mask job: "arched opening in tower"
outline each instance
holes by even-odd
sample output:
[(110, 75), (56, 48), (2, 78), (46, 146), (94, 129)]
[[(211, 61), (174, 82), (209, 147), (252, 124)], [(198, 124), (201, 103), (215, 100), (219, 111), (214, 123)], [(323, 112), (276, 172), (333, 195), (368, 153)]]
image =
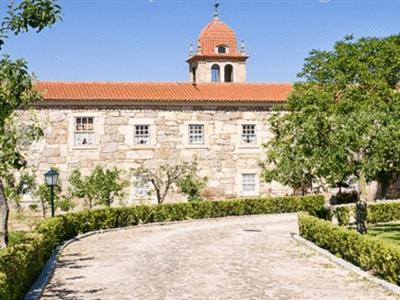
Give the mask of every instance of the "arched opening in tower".
[(197, 79), (196, 77), (197, 73), (196, 75), (197, 68), (196, 67), (192, 67), (192, 82), (195, 83), (196, 83)]
[(224, 73), (225, 74), (224, 77), (224, 81), (227, 82), (233, 82), (233, 66), (229, 64), (225, 66)]
[(220, 82), (221, 78), (220, 80), (220, 69), (219, 65), (215, 64), (213, 66), (212, 64), (211, 71), (211, 81), (214, 82)]

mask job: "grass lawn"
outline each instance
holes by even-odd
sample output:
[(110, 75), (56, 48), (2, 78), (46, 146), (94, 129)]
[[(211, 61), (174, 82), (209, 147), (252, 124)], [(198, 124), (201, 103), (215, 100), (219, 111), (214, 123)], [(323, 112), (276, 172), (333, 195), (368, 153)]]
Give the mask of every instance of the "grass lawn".
[(388, 241), (396, 243), (400, 246), (400, 222), (391, 222), (393, 223), (372, 224), (368, 226), (368, 234), (384, 239)]
[(9, 222), (9, 230), (12, 231), (19, 232), (23, 231), (28, 232), (33, 230), (38, 223), (42, 218), (41, 213), (37, 212), (27, 209), (21, 210), (23, 211), (18, 211), (14, 209), (10, 209)]

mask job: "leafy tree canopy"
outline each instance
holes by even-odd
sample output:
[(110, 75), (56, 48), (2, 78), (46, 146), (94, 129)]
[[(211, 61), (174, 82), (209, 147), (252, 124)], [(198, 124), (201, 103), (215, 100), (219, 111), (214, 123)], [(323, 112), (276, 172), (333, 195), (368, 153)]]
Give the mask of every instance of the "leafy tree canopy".
[(196, 201), (202, 201), (202, 192), (207, 185), (208, 179), (207, 177), (203, 177), (199, 176), (198, 172), (198, 168), (197, 161), (196, 161), (191, 164), (187, 173), (182, 178), (177, 181), (177, 185), (182, 193), (186, 194), (189, 202)]
[[(133, 171), (133, 175), (140, 177), (143, 183), (149, 182), (152, 186), (156, 194), (158, 204), (163, 204), (169, 192), (176, 186), (183, 188), (182, 191), (190, 197), (195, 197), (190, 200), (196, 200), (203, 187), (203, 180), (206, 181), (206, 178), (199, 181), (193, 182), (197, 168), (197, 161), (191, 163), (187, 162), (172, 162), (171, 164), (167, 163), (158, 167), (157, 169), (152, 169), (144, 167), (143, 165)], [(182, 181), (186, 178), (186, 182)]]
[(1, 24), (0, 31), (0, 46), (2, 46), (10, 33), (17, 35), (24, 32), (28, 32), (31, 29), (39, 32), (57, 22), (61, 17), (61, 7), (58, 5), (56, 0), (24, 0), (20, 1), (9, 1), (7, 13)]
[[(4, 193), (4, 186), (3, 179), (13, 170), (18, 170), (25, 166), (26, 163), (23, 155), (20, 151), (20, 137), (12, 119), (16, 110), (27, 104), (31, 103), (40, 99), (39, 94), (33, 89), (32, 76), (29, 74), (26, 61), (22, 59), (11, 60), (9, 56), (4, 54), (0, 61), (0, 103), (1, 107), (0, 112), (0, 248), (5, 247), (7, 242), (8, 205), (6, 197)], [(32, 29), (40, 32), (45, 28), (50, 26), (60, 19), (60, 8), (56, 0), (22, 0), (18, 1), (9, 1), (8, 7), (6, 15), (0, 24), (0, 49), (2, 48), (9, 34), (17, 35)], [(33, 130), (32, 137), (37, 137), (37, 131)], [(30, 133), (25, 136), (29, 137)]]
[(274, 114), (269, 121), (275, 137), (266, 145), (267, 157), (263, 163), (265, 180), (270, 181), (275, 180), (293, 187), (309, 187), (313, 181), (323, 185), (342, 186), (352, 175), (357, 178), (364, 177), (367, 181), (378, 180), (384, 187), (400, 175), (400, 121), (400, 96), (399, 92), (400, 72), (400, 34), (383, 38), (363, 38), (356, 40), (350, 36), (336, 43), (332, 51), (313, 50), (305, 61), (303, 69), (299, 74), (301, 81), (296, 84), (285, 106), (286, 112)]
[(73, 196), (86, 199), (89, 208), (92, 208), (94, 204), (104, 205), (109, 207), (113, 203), (115, 199), (123, 197), (125, 194), (125, 189), (130, 183), (126, 180), (121, 179), (121, 172), (118, 168), (108, 169), (102, 168), (101, 166), (97, 166), (89, 176), (82, 176), (80, 171), (76, 169), (73, 171), (69, 179), (70, 185), (70, 191)]

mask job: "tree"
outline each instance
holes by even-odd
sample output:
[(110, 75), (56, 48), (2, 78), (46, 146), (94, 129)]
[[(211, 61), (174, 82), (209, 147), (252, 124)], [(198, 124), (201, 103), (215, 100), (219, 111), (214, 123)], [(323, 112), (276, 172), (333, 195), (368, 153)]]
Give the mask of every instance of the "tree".
[(93, 205), (93, 197), (94, 193), (88, 189), (92, 186), (87, 183), (87, 177), (83, 178), (82, 179), (82, 175), (79, 169), (74, 169), (71, 174), (69, 178), (69, 190), (72, 196), (75, 197), (82, 199), (85, 199), (85, 205), (91, 209), (92, 209)]
[(206, 187), (208, 179), (207, 177), (199, 177), (198, 172), (197, 164), (195, 161), (190, 167), (190, 169), (187, 174), (183, 176), (179, 181), (178, 179), (177, 185), (182, 192), (188, 196), (188, 202), (194, 201), (198, 201), (202, 200), (201, 194), (204, 188)]
[(305, 61), (303, 69), (299, 76), (301, 81), (296, 83), (285, 107), (286, 113), (275, 116), (270, 119), (271, 129), (275, 135), (266, 146), (267, 157), (263, 164), (264, 176), (267, 181), (275, 180), (296, 187), (316, 181), (325, 185), (341, 187), (352, 177), (369, 181), (378, 180), (385, 188), (400, 175), (400, 125), (399, 121), (400, 103), (400, 94), (398, 90), (400, 79), (400, 35), (383, 38), (363, 38), (356, 40), (350, 36), (336, 43), (332, 51), (323, 51), (313, 50)]
[(4, 192), (7, 199), (15, 204), (18, 210), (22, 209), (21, 208), (20, 203), (23, 195), (28, 194), (26, 193), (34, 192), (36, 188), (36, 183), (35, 176), (30, 172), (26, 170), (20, 172), (18, 177), (16, 174), (9, 174), (5, 180), (5, 187)]
[[(28, 71), (26, 62), (22, 59), (18, 59), (13, 61), (5, 54), (0, 61), (0, 101), (1, 105), (0, 116), (0, 248), (6, 247), (8, 238), (8, 220), (9, 210), (6, 196), (4, 192), (4, 180), (12, 170), (17, 170), (22, 168), (25, 164), (25, 158), (19, 150), (19, 140), (14, 131), (11, 120), (16, 110), (27, 104), (31, 103), (40, 99), (39, 93), (33, 89), (32, 78)], [(50, 26), (60, 19), (60, 9), (55, 0), (23, 0), (19, 1), (10, 1), (6, 15), (0, 26), (0, 47), (3, 46), (9, 34), (13, 34), (17, 35), (32, 29), (39, 33), (45, 28)]]
[(193, 170), (193, 164), (184, 162), (179, 164), (167, 165), (163, 165), (158, 168), (154, 170), (146, 168), (143, 166), (133, 171), (134, 175), (140, 177), (143, 183), (150, 182), (154, 189), (156, 193), (158, 205), (164, 202), (168, 192)]
[(116, 198), (121, 198), (125, 195), (124, 190), (129, 184), (127, 180), (121, 180), (121, 171), (116, 168), (110, 169), (105, 169), (99, 166), (97, 166), (89, 176), (82, 177), (81, 172), (77, 169), (73, 171), (69, 179), (71, 194), (76, 197), (86, 199), (90, 210), (93, 206), (93, 204), (101, 204), (110, 207)]
[[(262, 175), (266, 182), (270, 182), (274, 180), (291, 187), (295, 190), (301, 190), (303, 195), (316, 178), (316, 166), (317, 160), (315, 159), (316, 153), (313, 153), (315, 149), (310, 141), (313, 135), (314, 127), (306, 128), (302, 127), (302, 118), (297, 114), (288, 115), (286, 122), (279, 113), (273, 115), (270, 119), (271, 128), (274, 138), (265, 146), (267, 150), (267, 155), (265, 161), (261, 163), (263, 171)], [(300, 143), (304, 143), (303, 147), (292, 147)]]

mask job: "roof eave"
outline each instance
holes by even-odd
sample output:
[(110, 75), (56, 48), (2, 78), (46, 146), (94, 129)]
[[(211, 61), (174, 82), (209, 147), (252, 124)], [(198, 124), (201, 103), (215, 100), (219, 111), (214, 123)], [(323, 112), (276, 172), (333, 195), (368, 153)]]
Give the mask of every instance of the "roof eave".
[(236, 55), (196, 55), (192, 56), (185, 62), (190, 63), (198, 61), (211, 59), (215, 60), (224, 61), (234, 61), (245, 62), (249, 57), (250, 56)]
[(138, 105), (149, 105), (154, 104), (161, 105), (159, 104), (168, 105), (188, 105), (193, 106), (210, 105), (214, 104), (227, 106), (232, 105), (232, 106), (255, 105), (275, 105), (284, 104), (287, 100), (257, 100), (253, 99), (245, 100), (229, 100), (231, 101), (212, 99), (214, 100), (195, 100), (187, 101), (171, 99), (165, 99), (161, 100), (155, 99), (150, 99), (146, 100), (142, 99), (138, 100), (118, 99), (64, 99), (45, 99), (30, 105), (39, 107), (46, 106), (69, 105)]

